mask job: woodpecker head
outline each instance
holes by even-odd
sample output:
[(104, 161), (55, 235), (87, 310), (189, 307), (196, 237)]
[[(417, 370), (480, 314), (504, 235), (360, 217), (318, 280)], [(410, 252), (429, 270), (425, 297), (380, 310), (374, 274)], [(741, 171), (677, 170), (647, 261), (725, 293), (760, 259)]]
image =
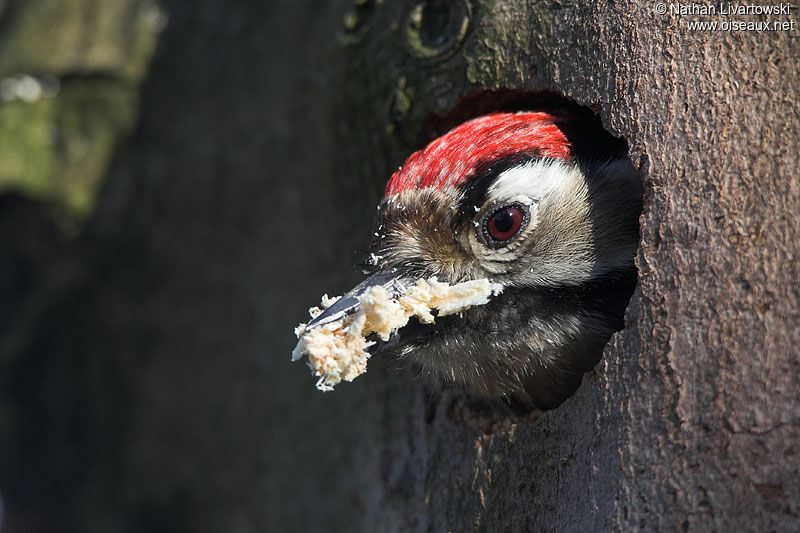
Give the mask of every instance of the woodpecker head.
[(397, 295), (419, 278), (434, 276), (451, 284), (484, 277), (503, 286), (503, 291), (486, 305), (472, 307), (460, 314), (438, 317), (434, 324), (411, 323), (372, 351), (391, 352), (446, 382), (464, 385), (490, 398), (505, 397), (546, 408), (556, 406), (576, 390), (583, 374), (595, 365), (611, 334), (623, 327), (623, 315), (637, 278), (633, 261), (638, 242), (638, 221), (642, 196), (640, 180), (625, 155), (624, 144), (608, 142), (609, 135), (593, 150), (591, 128), (582, 118), (540, 112), (493, 113), (462, 124), (412, 155), (389, 180), (376, 217), (370, 251), (372, 274), (308, 326), (357, 307), (356, 296), (372, 285), (381, 284)]

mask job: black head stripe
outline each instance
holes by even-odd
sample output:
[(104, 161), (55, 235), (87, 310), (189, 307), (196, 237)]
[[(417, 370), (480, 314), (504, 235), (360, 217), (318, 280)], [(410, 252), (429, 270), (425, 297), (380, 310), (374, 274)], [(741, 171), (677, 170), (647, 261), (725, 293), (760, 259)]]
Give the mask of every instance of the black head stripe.
[(476, 212), (476, 206), (479, 210), (488, 199), (488, 191), (501, 175), (508, 170), (528, 163), (541, 158), (534, 153), (525, 151), (502, 159), (484, 163), (477, 167), (473, 177), (465, 180), (458, 186), (462, 196), (457, 207), (457, 215), (454, 221), (458, 224), (463, 224), (471, 221)]

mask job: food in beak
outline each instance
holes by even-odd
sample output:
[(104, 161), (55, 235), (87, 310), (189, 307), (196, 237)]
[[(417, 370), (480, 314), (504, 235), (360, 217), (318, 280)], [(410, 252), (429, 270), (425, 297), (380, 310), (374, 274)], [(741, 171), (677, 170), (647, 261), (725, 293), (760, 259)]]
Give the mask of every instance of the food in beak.
[(370, 286), (356, 296), (357, 302), (349, 313), (343, 313), (337, 320), (314, 323), (314, 319), (336, 303), (339, 298), (322, 297), (322, 308), (314, 307), (308, 310), (313, 320), (308, 324), (301, 324), (294, 330), (299, 340), (292, 354), (292, 360), (296, 361), (306, 355), (313, 374), (319, 378), (315, 387), (322, 391), (329, 391), (342, 380), (351, 381), (365, 372), (370, 353), (366, 350), (376, 342), (366, 339), (373, 334), (382, 341), (388, 341), (395, 332), (406, 325), (411, 317), (415, 315), (421, 323), (429, 324), (434, 322), (435, 317), (432, 311), (436, 309), (436, 317), (458, 313), (472, 306), (487, 304), (490, 298), (502, 292), (502, 285), (483, 279), (473, 280), (451, 285), (439, 281), (435, 277), (428, 279), (420, 279), (406, 288), (400, 295), (379, 284)]

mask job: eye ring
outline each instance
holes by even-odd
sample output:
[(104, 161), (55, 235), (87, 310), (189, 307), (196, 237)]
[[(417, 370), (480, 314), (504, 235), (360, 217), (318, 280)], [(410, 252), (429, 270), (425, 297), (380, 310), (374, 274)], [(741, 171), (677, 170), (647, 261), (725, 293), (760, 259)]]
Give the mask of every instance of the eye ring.
[(505, 246), (517, 237), (528, 223), (530, 217), (529, 210), (521, 204), (517, 203), (512, 203), (501, 206), (489, 212), (484, 218), (480, 226), (483, 239), (488, 246), (495, 248)]

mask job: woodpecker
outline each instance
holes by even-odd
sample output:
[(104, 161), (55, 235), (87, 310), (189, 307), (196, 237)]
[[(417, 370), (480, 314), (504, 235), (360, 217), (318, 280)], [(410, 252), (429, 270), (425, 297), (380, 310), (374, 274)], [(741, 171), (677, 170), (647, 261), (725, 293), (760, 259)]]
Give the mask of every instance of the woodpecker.
[(624, 312), (636, 283), (634, 258), (638, 244), (642, 191), (640, 179), (627, 157), (625, 142), (612, 137), (596, 121), (581, 115), (554, 111), (494, 112), (465, 122), (413, 153), (388, 181), (374, 223), (374, 235), (369, 250), (369, 277), (306, 326), (310, 328), (357, 310), (357, 296), (378, 283), (397, 296), (418, 279), (433, 277), (452, 284), (485, 277), (504, 289), (486, 305), (472, 307), (461, 313), (437, 318), (433, 324), (409, 323), (385, 343), (376, 343), (372, 352), (392, 353), (447, 384), (462, 385), (488, 398), (501, 398), (546, 409), (557, 406), (577, 389), (584, 374), (594, 367), (611, 335), (622, 328)]

